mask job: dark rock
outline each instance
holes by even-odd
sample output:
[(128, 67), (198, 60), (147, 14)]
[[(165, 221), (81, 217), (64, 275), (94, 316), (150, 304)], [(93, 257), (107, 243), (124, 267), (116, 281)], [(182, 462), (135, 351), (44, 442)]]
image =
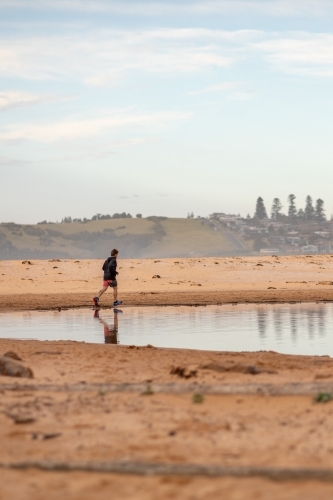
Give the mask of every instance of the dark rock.
[(9, 351), (5, 353), (4, 356), (18, 361), (22, 361), (22, 358), (19, 356), (13, 351)]
[(36, 420), (33, 416), (29, 415), (7, 414), (7, 416), (13, 420), (15, 424), (25, 424), (34, 423)]
[(211, 363), (200, 367), (200, 368), (205, 369), (212, 370), (220, 372), (229, 372), (249, 374), (254, 375), (262, 373), (275, 374), (277, 372), (262, 369), (255, 366), (250, 365), (234, 364), (226, 364)]
[(58, 432), (54, 433), (50, 433), (34, 432), (31, 436), (33, 440), (47, 440), (56, 438), (61, 436), (62, 434)]
[(151, 278), (155, 279), (153, 278), (161, 278), (161, 276), (159, 275), (155, 275)]
[(197, 371), (196, 369), (192, 369), (185, 367), (181, 367), (177, 366), (179, 367), (172, 367), (170, 371), (170, 374), (175, 375), (177, 375), (182, 378), (188, 379), (197, 375)]
[(58, 355), (62, 354), (62, 351), (37, 351), (32, 354), (39, 355), (43, 354), (54, 355)]
[(0, 356), (0, 375), (15, 377), (33, 378), (33, 373), (31, 369), (20, 364), (5, 356)]

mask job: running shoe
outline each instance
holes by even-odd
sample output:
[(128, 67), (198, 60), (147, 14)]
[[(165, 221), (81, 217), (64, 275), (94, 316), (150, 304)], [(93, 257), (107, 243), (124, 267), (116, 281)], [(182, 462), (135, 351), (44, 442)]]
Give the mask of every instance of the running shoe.
[(122, 315), (123, 311), (122, 310), (115, 308), (114, 309), (114, 313), (118, 314), (121, 313)]
[(123, 302), (118, 300), (114, 302), (113, 305), (114, 307), (118, 306), (122, 304), (122, 303)]
[(94, 297), (93, 300), (95, 306), (98, 307), (99, 307), (99, 298), (98, 297)]

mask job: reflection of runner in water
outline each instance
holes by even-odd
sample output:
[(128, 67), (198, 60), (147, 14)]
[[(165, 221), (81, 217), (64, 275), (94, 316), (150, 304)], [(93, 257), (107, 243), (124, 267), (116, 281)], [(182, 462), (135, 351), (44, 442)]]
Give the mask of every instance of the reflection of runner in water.
[(105, 343), (116, 344), (118, 343), (117, 332), (118, 334), (118, 314), (122, 312), (122, 311), (118, 309), (114, 309), (114, 323), (113, 327), (106, 322), (103, 318), (100, 318), (99, 314), (99, 310), (96, 310), (94, 314), (94, 318), (98, 319), (101, 324), (103, 324), (104, 328), (104, 333)]

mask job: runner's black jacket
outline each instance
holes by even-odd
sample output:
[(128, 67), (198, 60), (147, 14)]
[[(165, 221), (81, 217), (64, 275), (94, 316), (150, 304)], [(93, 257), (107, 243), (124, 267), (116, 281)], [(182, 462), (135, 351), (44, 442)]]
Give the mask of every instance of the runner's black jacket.
[(116, 270), (117, 266), (117, 261), (116, 257), (109, 257), (104, 263), (102, 268), (104, 272), (104, 280), (112, 280), (116, 279), (116, 275), (118, 274)]

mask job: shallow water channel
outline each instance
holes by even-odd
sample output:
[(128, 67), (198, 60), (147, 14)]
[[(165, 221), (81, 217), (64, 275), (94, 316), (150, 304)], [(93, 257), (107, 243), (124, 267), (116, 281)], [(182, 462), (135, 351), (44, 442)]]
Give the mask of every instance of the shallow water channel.
[(111, 309), (96, 311), (85, 309), (74, 309), (57, 311), (9, 313), (0, 313), (0, 338), (51, 340), (71, 340), (95, 343), (117, 343), (127, 345), (145, 345), (150, 344), (155, 346), (228, 351), (247, 351), (272, 350), (283, 353), (328, 355), (333, 356), (333, 303), (320, 304), (230, 305), (199, 307), (124, 307), (121, 311), (115, 312)]

